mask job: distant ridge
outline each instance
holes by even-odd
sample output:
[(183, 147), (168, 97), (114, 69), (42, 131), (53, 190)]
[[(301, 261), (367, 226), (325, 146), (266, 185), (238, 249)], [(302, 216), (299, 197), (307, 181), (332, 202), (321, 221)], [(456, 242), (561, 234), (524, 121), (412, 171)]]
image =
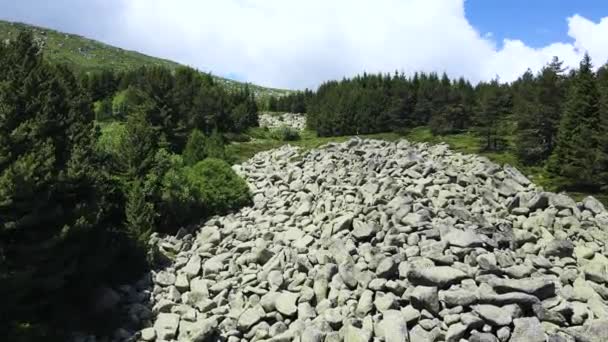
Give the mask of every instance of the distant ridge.
[[(161, 66), (174, 69), (182, 65), (166, 59), (158, 58), (113, 46), (75, 34), (69, 34), (46, 28), (31, 25), (0, 20), (0, 38), (2, 42), (13, 38), (22, 29), (28, 29), (32, 31), (35, 37), (41, 44), (46, 57), (50, 62), (65, 63), (78, 70), (85, 72), (107, 70), (123, 71), (144, 66)], [(288, 90), (271, 88), (250, 84), (248, 84), (257, 96), (261, 97), (286, 95), (294, 91)], [(245, 85), (245, 83), (213, 75), (214, 79), (228, 89), (233, 89)]]

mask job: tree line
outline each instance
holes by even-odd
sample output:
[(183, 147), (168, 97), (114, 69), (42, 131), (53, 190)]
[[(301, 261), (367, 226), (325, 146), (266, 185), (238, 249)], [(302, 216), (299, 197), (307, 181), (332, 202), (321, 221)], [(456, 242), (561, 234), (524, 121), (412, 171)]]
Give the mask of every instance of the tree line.
[(252, 93), (246, 88), (230, 93), (213, 82), (211, 77), (188, 68), (180, 68), (174, 72), (160, 67), (147, 67), (122, 73), (105, 72), (79, 75), (63, 65), (47, 64), (29, 32), (22, 32), (16, 39), (0, 46), (0, 297), (4, 299), (0, 311), (0, 334), (11, 340), (32, 340), (36, 338), (63, 339), (61, 334), (77, 326), (101, 322), (87, 315), (92, 292), (101, 284), (120, 283), (137, 276), (157, 259), (159, 252), (148, 245), (148, 237), (154, 232), (175, 232), (179, 227), (198, 222), (207, 216), (235, 209), (249, 202), (250, 196), (246, 183), (234, 173), (226, 160), (224, 133), (239, 132), (257, 124), (257, 106)]
[(274, 96), (269, 97), (267, 101), (262, 105), (263, 109), (269, 111), (274, 112), (307, 113), (307, 105), (310, 100), (313, 96), (313, 90), (306, 89), (302, 92), (297, 92), (282, 96), (278, 97)]
[(562, 189), (582, 189), (594, 191), (608, 187), (608, 113), (608, 64), (595, 70), (589, 56), (585, 55), (578, 68), (567, 70), (557, 56), (536, 74), (529, 70), (514, 82), (504, 83), (496, 79), (474, 85), (463, 78), (451, 79), (445, 74), (429, 73), (417, 73), (408, 77), (402, 73), (388, 74), (365, 74), (349, 79), (325, 82), (313, 93), (306, 96), (302, 93), (293, 97), (305, 98), (308, 126), (320, 136), (335, 136), (395, 131), (400, 132), (419, 126), (428, 126), (433, 134), (439, 136), (457, 133), (472, 132), (478, 136), (485, 151), (512, 150), (522, 165), (543, 167)]

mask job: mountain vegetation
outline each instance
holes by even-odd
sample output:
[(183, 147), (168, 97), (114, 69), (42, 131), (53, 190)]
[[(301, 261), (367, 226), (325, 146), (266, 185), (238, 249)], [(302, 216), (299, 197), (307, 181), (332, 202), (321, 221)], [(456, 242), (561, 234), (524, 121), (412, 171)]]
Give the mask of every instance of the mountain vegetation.
[(608, 122), (608, 66), (603, 66), (595, 73), (590, 57), (586, 55), (577, 69), (567, 71), (556, 57), (536, 74), (528, 71), (513, 83), (502, 83), (498, 79), (474, 85), (462, 78), (453, 80), (435, 73), (417, 73), (409, 77), (403, 74), (385, 75), (364, 74), (350, 79), (326, 82), (315, 93), (308, 92), (273, 100), (269, 103), (293, 105), (306, 109), (308, 127), (321, 136), (338, 136), (390, 132), (405, 133), (427, 126), (438, 141), (447, 140), (452, 135), (472, 134), (478, 139), (480, 148), (473, 152), (486, 153), (512, 153), (512, 161), (525, 168), (539, 170), (548, 181), (542, 182), (555, 190), (594, 193), (601, 196), (608, 187), (607, 169), (608, 141), (605, 134)]
[(249, 202), (249, 190), (245, 182), (237, 176), (225, 160), (223, 133), (242, 131), (257, 124), (257, 105), (247, 85), (237, 91), (228, 91), (208, 75), (183, 67), (172, 70), (163, 66), (147, 66), (120, 72), (107, 70), (83, 74), (74, 72), (69, 65), (47, 62), (31, 32), (22, 31), (14, 40), (0, 45), (0, 296), (5, 299), (0, 310), (1, 334), (11, 340), (32, 341), (39, 330), (44, 337), (60, 341), (62, 333), (81, 322), (95, 322), (89, 315), (91, 293), (104, 283), (113, 283), (139, 274), (158, 257), (147, 246), (148, 239), (155, 231), (172, 233), (182, 226), (198, 222), (208, 216), (235, 209)]
[[(133, 70), (143, 66), (154, 67), (152, 66), (162, 67), (172, 70), (178, 69), (181, 65), (172, 61), (149, 56), (136, 52), (122, 49), (76, 35), (60, 32), (45, 28), (37, 27), (21, 23), (15, 23), (0, 20), (0, 42), (16, 38), (21, 30), (30, 30), (34, 36), (34, 40), (44, 53), (45, 58), (51, 63), (68, 64), (75, 72), (98, 72), (106, 70), (119, 71)], [(270, 96), (280, 96), (290, 94), (289, 90), (270, 88), (249, 84), (251, 91), (260, 98), (266, 98)], [(217, 84), (221, 85), (228, 90), (237, 90), (244, 86), (243, 83), (217, 76), (211, 76)]]

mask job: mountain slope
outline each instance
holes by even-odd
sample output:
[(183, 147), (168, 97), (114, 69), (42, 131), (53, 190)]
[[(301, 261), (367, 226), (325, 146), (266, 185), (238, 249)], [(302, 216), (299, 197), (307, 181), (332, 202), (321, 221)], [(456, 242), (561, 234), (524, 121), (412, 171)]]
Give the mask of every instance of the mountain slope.
[[(95, 71), (110, 69), (119, 71), (131, 69), (146, 65), (151, 66), (161, 66), (174, 69), (181, 65), (169, 60), (153, 57), (133, 51), (126, 50), (77, 35), (60, 32), (53, 30), (20, 23), (14, 23), (0, 20), (0, 42), (13, 38), (22, 29), (30, 29), (43, 48), (46, 57), (50, 62), (65, 63), (81, 71)], [(263, 97), (272, 95), (281, 96), (293, 92), (289, 90), (270, 88), (249, 84), (256, 95)], [(214, 76), (217, 82), (229, 89), (245, 85), (244, 83), (220, 77)]]

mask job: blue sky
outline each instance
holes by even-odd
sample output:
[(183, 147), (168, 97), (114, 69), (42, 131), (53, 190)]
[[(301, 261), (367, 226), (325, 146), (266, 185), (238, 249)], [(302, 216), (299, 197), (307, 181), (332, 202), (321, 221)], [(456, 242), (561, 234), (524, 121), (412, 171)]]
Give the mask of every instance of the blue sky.
[(465, 0), (465, 8), (466, 16), (474, 27), (482, 33), (491, 32), (497, 43), (501, 43), (504, 38), (518, 38), (531, 47), (541, 47), (557, 41), (569, 42), (573, 40), (568, 35), (568, 28), (566, 19), (574, 14), (578, 14), (591, 20), (596, 21), (608, 15), (608, 0)]
[(452, 77), (464, 76), (474, 82), (500, 77), (504, 81), (512, 81), (528, 69), (539, 70), (556, 55), (569, 67), (576, 67), (585, 52), (589, 52), (596, 66), (608, 61), (608, 0), (239, 0), (27, 0), (0, 0), (0, 19), (25, 22), (82, 35), (121, 47), (172, 60), (220, 75), (268, 86), (293, 89), (314, 88), (324, 81), (352, 76), (364, 72), (392, 72), (396, 70), (411, 74), (417, 71), (445, 72)]

